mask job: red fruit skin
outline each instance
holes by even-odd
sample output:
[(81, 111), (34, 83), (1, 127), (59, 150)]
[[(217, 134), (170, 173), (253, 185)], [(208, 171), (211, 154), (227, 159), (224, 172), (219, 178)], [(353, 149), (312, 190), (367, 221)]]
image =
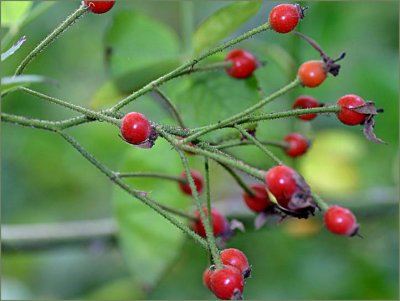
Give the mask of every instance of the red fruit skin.
[(225, 265), (232, 266), (236, 268), (244, 275), (248, 273), (250, 268), (249, 265), (248, 260), (245, 254), (241, 251), (237, 249), (233, 248), (228, 248), (230, 249), (226, 249), (222, 250), (220, 254), (222, 263)]
[(296, 175), (295, 171), (289, 167), (285, 166), (275, 166), (268, 170), (265, 176), (265, 182), (269, 190), (275, 197), (277, 201), (281, 206), (286, 208), (288, 207), (288, 203), (293, 195), (297, 190), (297, 184), (295, 179)]
[(115, 2), (116, 1), (83, 1), (85, 5), (89, 6), (89, 10), (96, 14), (102, 14), (108, 12), (114, 6)]
[(301, 10), (298, 6), (290, 4), (281, 4), (274, 7), (271, 11), (269, 15), (269, 24), (273, 30), (279, 33), (287, 33), (293, 30), (297, 25), (301, 17)]
[(298, 133), (291, 133), (284, 137), (284, 141), (288, 143), (289, 145), (285, 150), (286, 154), (291, 157), (298, 157), (302, 155), (307, 152), (308, 149), (310, 144), (309, 140), (307, 139), (302, 135)]
[(212, 274), (214, 270), (210, 268), (208, 268), (204, 271), (203, 276), (203, 283), (210, 291), (211, 289), (211, 282), (210, 277), (211, 279), (211, 274)]
[(151, 133), (151, 127), (150, 123), (146, 117), (142, 114), (137, 112), (132, 112), (127, 114), (122, 118), (121, 125), (121, 134), (124, 139), (129, 143), (134, 144), (140, 144), (146, 141), (149, 137)]
[(268, 193), (266, 192), (266, 188), (264, 184), (260, 183), (255, 183), (250, 185), (250, 189), (254, 192), (254, 196), (250, 196), (245, 192), (243, 192), (243, 198), (248, 208), (255, 212), (262, 212), (267, 208), (273, 205), (273, 204), (269, 199)]
[[(211, 213), (213, 226), (212, 228), (214, 236), (218, 236), (222, 234), (225, 228), (226, 220), (224, 216), (217, 210), (213, 208), (211, 208)], [(206, 237), (206, 232), (203, 223), (202, 223), (200, 214), (199, 210), (195, 210), (195, 214), (198, 220), (193, 223), (192, 224), (192, 229), (199, 235), (203, 237)], [(203, 208), (205, 214), (208, 216), (208, 213), (207, 208)]]
[(221, 269), (215, 270), (212, 274), (210, 278), (211, 285), (211, 289), (215, 296), (220, 299), (225, 300), (240, 299), (243, 292), (244, 284), (244, 278), (239, 270), (231, 266), (225, 266)]
[[(320, 107), (321, 105), (314, 97), (306, 95), (302, 95), (304, 96), (299, 96), (295, 101), (293, 105), (294, 110), (295, 109), (304, 109), (311, 108)], [(297, 118), (298, 118), (305, 121), (309, 121), (314, 119), (317, 115), (318, 114), (304, 114), (302, 115), (298, 115)]]
[(367, 116), (368, 115), (349, 110), (353, 108), (365, 105), (366, 102), (360, 97), (352, 94), (348, 94), (338, 99), (337, 104), (342, 108), (337, 114), (338, 119), (343, 123), (351, 126), (360, 124), (364, 122)]
[[(194, 170), (191, 170), (191, 174), (193, 178), (196, 189), (199, 195), (200, 194), (201, 194), (203, 190), (204, 184), (203, 179), (201, 175), (198, 171)], [(188, 195), (192, 196), (192, 191), (190, 186), (188, 182), (187, 184), (187, 175), (186, 172), (183, 172), (180, 177), (182, 180), (186, 181), (186, 183), (180, 182), (179, 181), (179, 186), (182, 192)]]
[(359, 226), (357, 223), (356, 218), (352, 212), (348, 209), (343, 207), (337, 206), (330, 206), (324, 215), (324, 220), (326, 228), (331, 232), (335, 234), (349, 236), (355, 236), (358, 232)]
[(253, 72), (257, 69), (258, 64), (256, 58), (249, 52), (242, 49), (235, 49), (228, 53), (226, 57), (225, 56), (225, 61), (231, 61), (233, 64), (233, 66), (225, 70), (230, 76), (238, 79), (242, 79), (251, 76)]
[(320, 85), (326, 79), (327, 75), (324, 62), (320, 61), (307, 61), (301, 65), (298, 71), (298, 75), (303, 85), (307, 87), (316, 87)]

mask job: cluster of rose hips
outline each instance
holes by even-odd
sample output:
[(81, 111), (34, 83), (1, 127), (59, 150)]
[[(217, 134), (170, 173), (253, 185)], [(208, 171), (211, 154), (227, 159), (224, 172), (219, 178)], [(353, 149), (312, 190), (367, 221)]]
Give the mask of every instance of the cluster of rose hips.
[[(293, 169), (284, 165), (279, 165), (271, 168), (265, 173), (264, 183), (252, 183), (249, 188), (252, 194), (243, 191), (243, 199), (248, 208), (258, 214), (267, 215), (276, 214), (301, 218), (308, 218), (316, 209), (320, 209), (312, 196), (310, 188), (302, 176)], [(225, 249), (220, 252), (222, 267), (218, 268), (213, 264), (204, 272), (203, 279), (205, 285), (220, 299), (241, 299), (246, 278), (250, 276), (250, 266), (244, 253), (236, 249)], [(372, 134), (373, 118), (378, 112), (372, 102), (367, 102), (357, 95), (349, 94), (338, 99), (337, 104), (340, 109), (336, 115), (341, 122), (347, 125), (355, 125), (364, 124), (366, 136), (376, 142), (381, 142)], [(303, 87), (318, 87), (326, 78), (329, 73), (337, 77), (340, 67), (336, 62), (344, 57), (344, 53), (339, 59), (334, 60), (327, 56), (314, 41), (299, 33), (295, 33), (312, 45), (320, 54), (322, 60), (314, 60), (303, 63), (298, 70), (298, 77)], [(126, 142), (138, 146), (152, 146), (157, 135), (151, 123), (143, 114), (136, 112), (127, 113), (122, 119), (121, 128), (121, 135)], [(338, 206), (329, 206), (324, 215), (324, 222), (327, 229), (336, 235), (355, 236), (358, 232), (359, 226), (353, 213), (348, 209)], [(269, 25), (276, 33), (287, 33), (293, 30), (304, 16), (304, 8), (297, 4), (280, 4), (272, 9), (269, 16)], [(228, 53), (224, 59), (232, 64), (225, 70), (229, 76), (238, 79), (248, 78), (260, 65), (254, 55), (244, 49), (235, 49)], [(284, 137), (284, 150), (289, 157), (296, 157), (305, 154), (310, 145), (309, 140), (299, 133), (291, 133)], [(212, 231), (215, 237), (224, 236), (231, 230), (228, 220), (216, 209), (211, 208), (212, 224)], [(304, 95), (297, 98), (293, 104), (293, 109), (306, 109), (325, 106), (311, 96)], [(98, 14), (106, 12), (112, 8), (114, 1), (84, 1), (91, 11)], [(206, 232), (198, 210), (194, 214), (196, 218), (191, 227), (199, 236), (206, 237)], [(199, 172), (192, 169), (191, 173), (198, 195), (203, 191), (203, 178)], [(181, 173), (179, 187), (183, 193), (192, 196), (192, 190), (187, 181), (187, 173)], [(297, 116), (300, 120), (307, 121), (313, 120), (318, 114), (311, 113)], [(208, 216), (208, 210), (204, 208), (204, 214)]]

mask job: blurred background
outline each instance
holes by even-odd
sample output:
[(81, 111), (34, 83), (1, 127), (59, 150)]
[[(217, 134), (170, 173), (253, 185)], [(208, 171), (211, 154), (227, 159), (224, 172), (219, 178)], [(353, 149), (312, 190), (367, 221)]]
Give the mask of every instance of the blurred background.
[[(256, 133), (260, 139), (280, 140), (291, 131), (301, 132), (314, 141), (307, 155), (295, 160), (288, 158), (279, 149), (273, 150), (284, 162), (300, 171), (313, 189), (330, 204), (340, 204), (352, 209), (361, 225), (362, 239), (335, 236), (324, 229), (320, 213), (308, 220), (287, 219), (279, 224), (271, 223), (256, 232), (253, 226), (254, 214), (243, 205), (241, 190), (230, 176), (216, 164), (211, 164), (211, 188), (214, 204), (228, 216), (240, 218), (246, 224), (246, 233), (238, 233), (226, 246), (244, 250), (254, 269), (245, 289), (245, 299), (399, 299), (398, 159), (399, 5), (398, 1), (312, 1), (300, 3), (308, 7), (305, 18), (296, 29), (316, 40), (333, 59), (345, 51), (347, 55), (338, 78), (329, 77), (318, 89), (297, 88), (263, 109), (269, 112), (287, 110), (298, 95), (308, 94), (325, 103), (333, 103), (344, 94), (355, 93), (384, 109), (385, 113), (376, 117), (376, 134), (388, 144), (375, 145), (364, 138), (361, 127), (343, 126), (334, 115), (319, 116), (309, 124), (293, 118), (261, 122)], [(204, 250), (154, 213), (118, 189), (64, 141), (53, 133), (2, 123), (1, 148), (1, 172), (2, 264), (1, 299), (85, 299), (108, 300), (135, 299), (213, 299), (213, 295), (202, 285), (202, 273), (208, 265), (208, 257)], [(159, 76), (203, 50), (246, 31), (267, 21), (269, 11), (276, 3), (270, 1), (245, 3), (238, 12), (231, 1), (133, 1), (118, 1), (111, 11), (102, 15), (87, 14), (44, 51), (28, 67), (24, 73), (42, 75), (58, 81), (58, 85), (34, 84), (31, 88), (71, 102), (96, 109), (107, 107), (150, 80)], [(319, 59), (316, 51), (293, 34), (282, 35), (267, 31), (239, 44), (266, 63), (250, 80), (238, 81), (227, 77), (224, 71), (179, 78), (161, 87), (175, 103), (190, 126), (203, 125), (241, 110), (256, 101), (255, 78), (266, 95), (294, 79), (299, 64), (306, 60)], [(133, 148), (118, 137), (118, 130), (110, 125), (97, 122), (76, 127), (67, 131), (109, 168), (124, 171), (159, 171), (179, 175), (182, 170), (178, 156), (161, 140), (150, 150)], [(19, 63), (43, 38), (80, 5), (80, 1), (1, 1), (2, 53), (24, 34), (28, 40), (17, 53), (2, 63), (2, 77), (12, 75)], [(44, 242), (26, 245), (12, 244), (12, 232), (5, 233), (9, 226), (23, 225), (27, 235), (35, 231), (34, 224), (44, 224), (44, 230), (56, 223), (60, 229), (75, 229), (68, 222), (95, 221), (89, 228), (105, 229), (104, 236), (84, 241), (63, 241), (55, 245)], [(2, 111), (41, 119), (60, 120), (77, 114), (22, 93), (14, 91), (2, 99)], [(194, 203), (180, 193), (176, 183), (145, 179), (130, 181), (135, 187), (151, 191), (153, 197), (168, 205), (191, 211)], [(174, 124), (166, 111), (150, 93), (122, 110), (143, 112), (153, 121)], [(228, 150), (250, 164), (266, 170), (273, 163), (255, 147), (245, 146)], [(191, 155), (190, 166), (203, 172), (203, 159)], [(224, 7), (231, 7), (209, 21), (209, 28), (201, 27), (205, 19)], [(226, 52), (211, 57), (210, 61), (222, 60)], [(226, 31), (218, 36), (223, 19)], [(250, 184), (252, 179), (240, 174)]]

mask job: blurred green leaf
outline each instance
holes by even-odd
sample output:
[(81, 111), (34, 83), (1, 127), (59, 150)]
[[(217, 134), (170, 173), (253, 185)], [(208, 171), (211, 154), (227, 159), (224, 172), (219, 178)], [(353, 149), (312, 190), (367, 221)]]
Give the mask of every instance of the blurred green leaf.
[(123, 98), (126, 94), (121, 93), (115, 85), (116, 84), (112, 81), (107, 81), (99, 88), (93, 97), (91, 101), (91, 107), (95, 109), (97, 109), (105, 107), (111, 105), (115, 103), (119, 100)]
[(123, 278), (105, 284), (89, 293), (89, 294), (85, 295), (83, 299), (88, 300), (133, 300), (144, 299), (144, 295), (142, 289), (133, 282), (131, 278)]
[[(114, 190), (113, 200), (115, 207), (115, 213), (119, 226), (119, 236), (124, 256), (132, 273), (133, 279), (143, 285), (154, 285), (170, 262), (176, 257), (183, 237), (182, 232), (165, 219), (139, 201), (118, 188)], [(121, 171), (157, 171), (173, 175), (179, 175), (182, 169), (178, 155), (173, 151), (168, 143), (160, 138), (152, 149), (142, 149), (131, 146), (121, 166)], [(180, 193), (177, 183), (158, 179), (146, 178), (135, 178), (128, 181), (136, 189), (150, 192), (150, 197), (170, 207), (182, 209), (187, 208), (191, 203), (190, 199)]]
[(33, 3), (32, 1), (1, 1), (1, 26), (8, 27), (16, 26), (19, 22), (21, 22), (24, 17), (31, 7)]
[(223, 119), (240, 112), (259, 101), (259, 95), (257, 89), (257, 79), (253, 76), (243, 80), (232, 79), (223, 72), (214, 72), (211, 77), (209, 73), (197, 74), (193, 74), (188, 78), (182, 79), (178, 82), (171, 82), (166, 85), (166, 90), (172, 101), (176, 104), (178, 109), (182, 114), (185, 124), (190, 127), (201, 126)]
[(262, 3), (261, 1), (240, 1), (235, 3), (225, 6), (207, 18), (198, 28), (194, 34), (193, 41), (195, 52), (196, 54), (214, 45), (226, 37), (233, 32), (245, 22), (258, 12)]
[(1, 54), (1, 61), (3, 61), (9, 57), (10, 56), (14, 54), (22, 45), (26, 40), (26, 37), (24, 36), (18, 40), (12, 47), (5, 52)]
[(116, 15), (112, 24), (105, 37), (105, 44), (107, 49), (112, 54), (107, 58), (111, 71), (112, 75), (118, 88), (125, 92), (129, 92), (140, 87), (167, 72), (179, 64), (179, 45), (177, 37), (175, 33), (165, 25), (147, 16), (131, 11), (123, 11)]
[(25, 86), (30, 84), (33, 83), (50, 83), (55, 84), (56, 82), (52, 79), (43, 76), (37, 75), (21, 75), (17, 76), (7, 77), (2, 77), (1, 80), (1, 85), (0, 90), (3, 92), (11, 90), (21, 86)]

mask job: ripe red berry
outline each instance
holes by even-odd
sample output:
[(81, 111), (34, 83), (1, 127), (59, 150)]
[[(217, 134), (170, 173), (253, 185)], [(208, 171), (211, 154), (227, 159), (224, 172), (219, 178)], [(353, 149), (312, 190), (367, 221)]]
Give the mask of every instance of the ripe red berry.
[(268, 170), (265, 176), (265, 181), (267, 186), (269, 190), (275, 197), (278, 203), (283, 207), (287, 208), (288, 203), (293, 195), (297, 190), (296, 175), (295, 171), (289, 167), (285, 166), (275, 166)]
[[(217, 210), (213, 208), (211, 208), (212, 225), (213, 231), (214, 236), (218, 236), (222, 234), (224, 232), (225, 226), (227, 222), (224, 216)], [(197, 219), (192, 225), (192, 229), (199, 235), (203, 237), (206, 237), (206, 232), (203, 223), (202, 223), (200, 214), (199, 210), (195, 210), (195, 215)], [(207, 208), (203, 208), (205, 214), (208, 216), (208, 213)]]
[(211, 275), (210, 279), (211, 285), (211, 289), (215, 296), (220, 299), (225, 300), (241, 300), (243, 291), (244, 283), (244, 278), (239, 270), (231, 266), (225, 266), (221, 269), (215, 270)]
[(240, 79), (250, 77), (257, 68), (258, 64), (256, 58), (250, 53), (242, 49), (235, 49), (228, 53), (226, 57), (225, 56), (225, 61), (231, 61), (234, 65), (226, 70), (228, 74), (232, 77)]
[(252, 211), (256, 212), (260, 212), (264, 211), (267, 207), (274, 205), (273, 204), (269, 199), (267, 191), (266, 193), (266, 188), (264, 184), (260, 183), (255, 183), (250, 185), (250, 189), (251, 189), (255, 195), (251, 196), (245, 192), (243, 192), (243, 198), (246, 204)]
[(203, 283), (207, 288), (211, 290), (211, 283), (210, 279), (212, 272), (213, 274), (214, 268), (213, 270), (210, 266), (210, 268), (208, 268), (204, 271), (203, 276)]
[(358, 232), (359, 226), (354, 215), (349, 209), (338, 206), (332, 206), (325, 212), (324, 219), (325, 225), (327, 229), (331, 232), (335, 234), (341, 235), (352, 236), (356, 235)]
[(293, 30), (297, 25), (300, 19), (304, 18), (303, 9), (297, 4), (281, 4), (274, 7), (271, 11), (269, 17), (269, 24), (273, 30), (279, 33), (287, 33)]
[(336, 113), (339, 120), (343, 123), (347, 125), (356, 125), (360, 124), (364, 122), (367, 116), (366, 114), (359, 113), (352, 110), (350, 109), (357, 107), (364, 105), (365, 105), (366, 102), (360, 97), (356, 95), (351, 94), (341, 97), (337, 102), (337, 103), (341, 108), (340, 112)]
[(313, 60), (314, 61), (308, 61), (302, 64), (299, 69), (298, 71), (298, 75), (303, 85), (307, 87), (316, 87), (318, 86), (326, 79), (327, 75), (327, 71), (325, 65), (325, 63), (321, 61), (317, 61)]
[[(198, 171), (195, 170), (191, 170), (191, 174), (193, 178), (196, 189), (199, 195), (200, 194), (201, 194), (203, 190), (204, 185), (203, 183), (203, 179), (201, 175)], [(187, 176), (186, 172), (183, 172), (180, 177), (182, 180), (182, 182), (179, 182), (179, 186), (182, 192), (188, 195), (192, 195), (192, 190), (188, 182)]]
[(132, 112), (125, 115), (122, 120), (121, 129), (121, 134), (124, 139), (129, 143), (134, 144), (140, 144), (146, 141), (149, 137), (151, 133), (151, 127), (150, 123), (146, 117), (142, 114), (137, 112)]
[(286, 154), (290, 156), (291, 157), (297, 157), (303, 155), (308, 150), (310, 143), (308, 139), (307, 139), (302, 135), (298, 133), (292, 133), (290, 134), (289, 134), (284, 137), (284, 141), (288, 143), (288, 147), (286, 148), (285, 149)]
[[(312, 96), (303, 95), (304, 96), (299, 96), (295, 101), (293, 105), (294, 110), (295, 109), (303, 109), (319, 107), (322, 105)], [(298, 115), (297, 118), (307, 121), (314, 119), (317, 115), (318, 114), (304, 114), (302, 115)]]
[(92, 12), (96, 14), (102, 14), (108, 12), (114, 6), (115, 2), (116, 1), (83, 1), (85, 5), (87, 5)]
[(222, 263), (225, 265), (232, 266), (236, 268), (240, 271), (241, 271), (242, 275), (246, 278), (249, 276), (250, 272), (250, 268), (247, 257), (246, 256), (243, 252), (237, 249), (233, 248), (228, 248), (230, 249), (226, 249), (222, 250), (220, 254)]

